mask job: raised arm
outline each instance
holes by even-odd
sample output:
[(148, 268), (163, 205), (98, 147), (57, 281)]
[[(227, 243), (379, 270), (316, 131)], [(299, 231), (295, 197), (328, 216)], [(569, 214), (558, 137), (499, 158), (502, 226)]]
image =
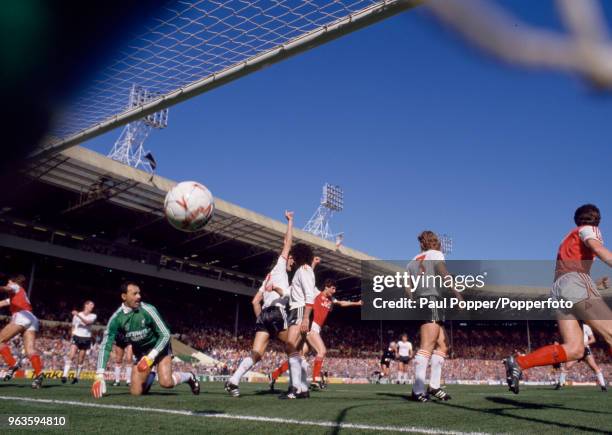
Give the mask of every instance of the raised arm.
[(281, 251), (281, 256), (287, 260), (292, 244), (292, 236), (293, 222), (294, 212), (285, 211), (285, 217), (287, 220), (287, 228), (284, 239), (282, 253)]

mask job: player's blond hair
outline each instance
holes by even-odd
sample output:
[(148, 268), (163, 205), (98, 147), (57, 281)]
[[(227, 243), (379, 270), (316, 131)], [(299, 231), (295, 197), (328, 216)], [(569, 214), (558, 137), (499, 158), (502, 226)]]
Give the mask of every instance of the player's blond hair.
[(433, 231), (425, 230), (418, 236), (418, 240), (422, 251), (431, 250), (429, 249), (440, 250), (441, 248), (441, 243), (437, 235)]

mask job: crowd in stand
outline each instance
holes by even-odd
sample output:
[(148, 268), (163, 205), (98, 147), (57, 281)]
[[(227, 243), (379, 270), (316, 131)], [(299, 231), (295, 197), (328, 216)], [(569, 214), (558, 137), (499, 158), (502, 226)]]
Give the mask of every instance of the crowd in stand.
[[(444, 370), (446, 382), (458, 380), (499, 381), (504, 379), (504, 370), (500, 360), (513, 351), (523, 352), (527, 350), (525, 335), (519, 330), (506, 330), (499, 328), (454, 328), (452, 336), (453, 340), (452, 355), (446, 362)], [(370, 379), (379, 369), (381, 342), (385, 345), (399, 334), (389, 330), (385, 331), (382, 341), (380, 328), (371, 328), (372, 324), (364, 323), (362, 327), (358, 325), (334, 325), (324, 328), (322, 335), (328, 344), (328, 356), (325, 361), (324, 369), (332, 377), (360, 379)], [(250, 351), (254, 331), (247, 326), (235, 335), (232, 326), (224, 321), (206, 321), (210, 325), (188, 328), (183, 324), (175, 335), (177, 339), (213, 358), (217, 363), (211, 366), (193, 366), (189, 363), (176, 361), (182, 370), (193, 370), (201, 374), (216, 375), (229, 375)], [(45, 367), (54, 370), (61, 370), (70, 345), (70, 325), (66, 323), (51, 326), (46, 322), (41, 329), (37, 345), (43, 356)], [(255, 367), (255, 371), (265, 374), (269, 373), (282, 363), (286, 356), (281, 345), (273, 340), (261, 362)], [(102, 336), (102, 327), (94, 330), (94, 343), (85, 360), (85, 370), (95, 370), (98, 352)], [(581, 382), (593, 380), (593, 374), (586, 364), (579, 364), (571, 369), (568, 380)], [(549, 368), (537, 368), (526, 373), (527, 380), (553, 382), (556, 374)], [(548, 330), (536, 330), (531, 333), (531, 345), (535, 347), (556, 339)], [(612, 379), (612, 365), (607, 363), (607, 357), (602, 348), (594, 347), (594, 354), (607, 377)], [(418, 347), (418, 337), (413, 334), (409, 337)], [(394, 362), (391, 369), (392, 381), (396, 371)], [(415, 332), (410, 328), (406, 328), (409, 334)], [(412, 376), (412, 367), (408, 373)]]

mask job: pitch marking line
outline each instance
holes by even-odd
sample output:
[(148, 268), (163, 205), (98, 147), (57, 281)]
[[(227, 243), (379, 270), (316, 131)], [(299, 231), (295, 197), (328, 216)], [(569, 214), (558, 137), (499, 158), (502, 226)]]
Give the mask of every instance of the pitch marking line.
[(286, 424), (344, 429), (353, 429), (392, 432), (417, 433), (448, 435), (486, 435), (486, 433), (478, 432), (465, 432), (441, 430), (431, 428), (388, 426), (372, 425), (348, 423), (341, 423), (330, 421), (315, 421), (244, 415), (227, 414), (221, 413), (222, 414), (182, 410), (117, 405), (71, 401), (7, 396), (0, 396), (0, 400), (29, 402), (95, 408), (100, 409), (108, 409), (132, 411), (151, 413), (167, 414), (233, 420), (240, 420)]

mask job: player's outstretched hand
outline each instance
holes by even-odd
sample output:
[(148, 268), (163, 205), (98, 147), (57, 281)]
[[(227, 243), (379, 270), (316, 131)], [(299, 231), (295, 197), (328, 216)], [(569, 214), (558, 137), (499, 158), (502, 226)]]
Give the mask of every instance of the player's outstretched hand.
[(301, 322), (300, 327), (300, 331), (303, 333), (308, 333), (309, 331), (309, 323), (308, 319), (305, 319)]
[(292, 221), (294, 216), (294, 212), (292, 211), (287, 211), (286, 209), (285, 213), (285, 217), (288, 221)]
[(143, 356), (140, 360), (137, 365), (137, 370), (140, 372), (144, 372), (153, 365), (153, 359), (147, 356)]
[(94, 398), (98, 399), (102, 397), (102, 396), (106, 394), (106, 386), (105, 381), (103, 377), (103, 375), (96, 375), (96, 379), (92, 385), (91, 391)]

